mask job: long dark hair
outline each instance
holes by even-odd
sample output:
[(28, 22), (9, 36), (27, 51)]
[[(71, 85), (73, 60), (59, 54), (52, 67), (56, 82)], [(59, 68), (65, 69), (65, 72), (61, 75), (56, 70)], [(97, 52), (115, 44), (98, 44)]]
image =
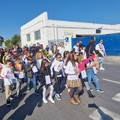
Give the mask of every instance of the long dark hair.
[(47, 59), (43, 59), (41, 63), (40, 72), (42, 74), (43, 74), (46, 67), (45, 65), (46, 63), (50, 64), (50, 63)]
[(95, 41), (96, 43), (95, 38), (90, 38), (89, 45), (93, 44), (94, 45), (95, 45)]

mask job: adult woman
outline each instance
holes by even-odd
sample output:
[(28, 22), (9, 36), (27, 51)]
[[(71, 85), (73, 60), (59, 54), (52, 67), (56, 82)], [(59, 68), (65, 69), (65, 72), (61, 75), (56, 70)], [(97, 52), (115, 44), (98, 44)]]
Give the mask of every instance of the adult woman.
[(96, 45), (95, 40), (94, 38), (91, 38), (88, 45), (87, 44), (86, 50), (87, 58), (90, 56), (95, 54), (95, 43)]

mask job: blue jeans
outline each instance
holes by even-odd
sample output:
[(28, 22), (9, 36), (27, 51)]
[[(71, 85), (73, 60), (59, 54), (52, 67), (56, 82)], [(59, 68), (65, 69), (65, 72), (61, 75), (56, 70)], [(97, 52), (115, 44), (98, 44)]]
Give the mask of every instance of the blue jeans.
[(92, 78), (94, 82), (97, 90), (101, 88), (100, 87), (99, 83), (97, 79), (97, 75), (94, 74), (94, 70), (92, 68), (88, 69), (86, 71), (88, 79), (88, 83), (91, 89), (92, 81), (91, 82)]
[(30, 80), (33, 84), (34, 90), (34, 93), (37, 89), (36, 78), (36, 76), (34, 74), (32, 78), (28, 78), (27, 81), (27, 89), (30, 89)]

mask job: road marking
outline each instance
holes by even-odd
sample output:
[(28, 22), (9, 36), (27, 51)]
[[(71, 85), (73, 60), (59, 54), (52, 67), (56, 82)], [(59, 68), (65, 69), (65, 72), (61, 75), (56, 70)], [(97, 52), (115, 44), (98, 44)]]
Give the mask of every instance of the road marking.
[(112, 99), (116, 101), (120, 102), (120, 93), (117, 93), (119, 94), (115, 94), (117, 95), (112, 98)]
[(93, 120), (120, 120), (120, 115), (115, 113), (111, 111), (106, 109), (107, 108), (100, 107), (98, 109), (97, 107), (97, 111), (96, 109), (91, 115), (88, 116)]
[(119, 84), (120, 84), (120, 82), (115, 81), (113, 80), (102, 78), (102, 80), (114, 83)]

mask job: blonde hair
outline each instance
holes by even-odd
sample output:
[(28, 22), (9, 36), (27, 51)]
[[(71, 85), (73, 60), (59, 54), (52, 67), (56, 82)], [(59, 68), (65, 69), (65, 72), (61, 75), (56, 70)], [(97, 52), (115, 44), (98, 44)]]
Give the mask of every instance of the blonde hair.
[[(38, 60), (41, 59), (42, 57), (43, 59), (43, 53), (41, 52), (37, 52), (35, 57), (37, 61)], [(41, 58), (39, 56), (41, 53)]]
[(78, 63), (82, 62), (84, 59), (84, 55), (82, 54), (81, 53), (78, 57)]

